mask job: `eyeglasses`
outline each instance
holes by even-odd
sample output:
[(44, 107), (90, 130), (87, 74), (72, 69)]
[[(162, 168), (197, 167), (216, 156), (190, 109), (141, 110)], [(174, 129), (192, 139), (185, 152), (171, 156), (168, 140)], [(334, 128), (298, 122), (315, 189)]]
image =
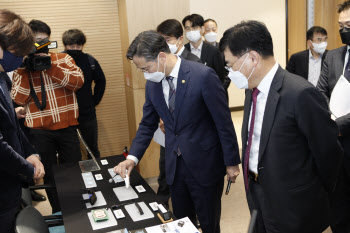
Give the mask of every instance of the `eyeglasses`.
[(144, 73), (148, 73), (148, 72), (152, 65), (153, 67), (154, 63), (159, 62), (157, 61), (152, 61), (154, 62), (150, 65), (146, 67), (141, 68), (137, 68), (136, 66), (136, 70)]

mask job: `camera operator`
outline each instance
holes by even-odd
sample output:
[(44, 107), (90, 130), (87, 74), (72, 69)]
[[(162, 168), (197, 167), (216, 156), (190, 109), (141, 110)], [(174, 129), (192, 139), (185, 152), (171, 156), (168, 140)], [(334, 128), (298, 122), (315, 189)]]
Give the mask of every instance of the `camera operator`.
[[(76, 162), (81, 161), (80, 145), (76, 129), (78, 114), (78, 106), (75, 92), (82, 87), (84, 80), (83, 74), (80, 68), (76, 66), (74, 60), (69, 55), (60, 53), (49, 53), (48, 49), (49, 39), (51, 32), (50, 27), (44, 22), (37, 20), (32, 20), (29, 25), (33, 32), (36, 43), (37, 51), (28, 55), (24, 62), (25, 66), (18, 69), (14, 72), (13, 77), (12, 97), (16, 104), (21, 105), (25, 108), (26, 112), (25, 125), (30, 128), (30, 134), (34, 145), (42, 157), (42, 161), (47, 172), (44, 178), (46, 184), (54, 184), (52, 166), (57, 163)], [(53, 213), (60, 210), (59, 203), (56, 190), (50, 189), (46, 190), (52, 209)]]
[[(83, 52), (83, 47), (86, 42), (86, 38), (83, 32), (77, 29), (71, 29), (63, 33), (62, 40), (65, 48), (65, 52), (72, 56), (76, 63), (82, 70), (84, 74), (84, 85), (76, 93), (79, 109), (79, 116), (78, 120), (79, 124), (79, 128), (84, 139), (96, 158), (100, 158), (100, 153), (98, 147), (98, 130), (95, 106), (99, 104), (103, 96), (105, 90), (106, 82), (105, 76), (97, 60), (89, 54)], [(95, 82), (94, 90), (92, 93), (92, 82)], [(88, 154), (89, 159), (91, 159), (89, 152)]]
[(23, 181), (37, 180), (42, 178), (45, 173), (44, 168), (33, 146), (30, 144), (19, 126), (10, 95), (11, 81), (5, 72), (10, 72), (18, 68), (21, 64), (25, 55), (29, 53), (33, 43), (33, 35), (28, 25), (17, 15), (12, 12), (5, 10), (0, 10), (0, 155), (1, 159), (0, 166), (0, 177), (1, 175), (0, 185), (3, 189), (0, 193), (0, 233), (14, 233), (15, 215), (19, 208), (21, 197), (21, 190)]

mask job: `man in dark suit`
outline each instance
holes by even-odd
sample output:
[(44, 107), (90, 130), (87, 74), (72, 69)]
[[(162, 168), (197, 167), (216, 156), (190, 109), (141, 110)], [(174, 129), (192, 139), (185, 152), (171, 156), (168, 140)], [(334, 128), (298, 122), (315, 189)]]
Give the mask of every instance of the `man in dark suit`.
[[(350, 232), (350, 113), (343, 116), (332, 117), (338, 126), (339, 130), (339, 138), (344, 150), (344, 154), (343, 165), (338, 180), (334, 195), (333, 194), (332, 213), (333, 214), (331, 228), (334, 233)], [(350, 21), (350, 0), (340, 4), (338, 9), (339, 17), (340, 35), (343, 43), (345, 46), (329, 51), (323, 64), (323, 65), (317, 88), (323, 95), (326, 99), (328, 103), (334, 88), (339, 79), (343, 75), (350, 82), (350, 73), (349, 68), (350, 64), (349, 60), (350, 38), (350, 26), (348, 22)]]
[(289, 60), (286, 69), (290, 72), (300, 76), (304, 78), (310, 82), (315, 86), (316, 86), (320, 75), (321, 69), (322, 64), (326, 56), (327, 52), (326, 48), (327, 46), (327, 31), (323, 28), (318, 26), (314, 26), (308, 30), (306, 35), (309, 48), (308, 50), (302, 51), (292, 55)]
[(213, 19), (206, 19), (204, 22), (204, 31), (203, 35), (206, 43), (208, 43), (214, 46), (219, 49), (219, 44), (216, 40), (217, 38), (218, 27), (216, 21)]
[(263, 23), (255, 21), (247, 21), (239, 24), (227, 30), (220, 42), (220, 49), (224, 52), (226, 61), (230, 69), (229, 77), (237, 87), (247, 89), (244, 107), (244, 114), (242, 130), (242, 163), (244, 180), (248, 204), (250, 210), (258, 209), (257, 232), (306, 233), (320, 233), (328, 227), (330, 222), (329, 215), (330, 208), (329, 195), (334, 188), (343, 151), (337, 141), (338, 130), (335, 122), (331, 120), (327, 108), (327, 103), (315, 87), (304, 79), (282, 69), (274, 59), (272, 38), (267, 28)]
[(197, 14), (187, 15), (183, 20), (182, 23), (185, 29), (187, 39), (191, 42), (185, 44), (185, 48), (195, 55), (199, 57), (206, 66), (213, 68), (216, 73), (220, 79), (223, 86), (227, 94), (227, 88), (229, 87), (230, 81), (228, 77), (226, 76), (225, 65), (222, 55), (218, 48), (210, 44), (206, 43), (201, 39), (204, 32), (204, 20), (202, 16)]
[(44, 168), (36, 152), (27, 139), (19, 126), (10, 95), (11, 82), (6, 73), (15, 70), (22, 64), (24, 56), (29, 53), (34, 43), (33, 36), (29, 27), (20, 17), (12, 12), (5, 10), (0, 10), (0, 105), (0, 155), (1, 159), (0, 168), (0, 174), (1, 178), (0, 185), (3, 189), (0, 193), (0, 233), (14, 232), (15, 216), (19, 208), (21, 196), (22, 181), (28, 181), (32, 179), (41, 179), (45, 173)]
[[(165, 39), (169, 47), (170, 51), (174, 54), (181, 56), (183, 59), (202, 63), (202, 61), (196, 56), (187, 50), (183, 45), (183, 29), (181, 23), (175, 19), (168, 19), (159, 24), (157, 28), (157, 32), (161, 34)], [(158, 182), (159, 186), (157, 191), (157, 195), (162, 199), (164, 203), (168, 205), (169, 200), (170, 196), (170, 189), (166, 181), (165, 164), (165, 148), (162, 146), (160, 146), (160, 150), (159, 167), (160, 173), (158, 177)], [(160, 118), (160, 127), (164, 134), (165, 132), (164, 127), (164, 123)]]
[(161, 34), (165, 39), (168, 45), (171, 52), (172, 53), (181, 56), (181, 58), (192, 61), (203, 63), (200, 59), (200, 58), (195, 55), (191, 53), (184, 47), (183, 42), (183, 29), (181, 23), (175, 19), (168, 19), (159, 24), (157, 28), (157, 32)]
[(128, 158), (113, 169), (123, 177), (127, 168), (129, 174), (142, 157), (149, 144), (158, 125), (159, 119), (163, 119), (165, 127), (165, 161), (166, 179), (170, 189), (174, 213), (177, 218), (188, 216), (194, 223), (197, 215), (204, 233), (220, 232), (221, 195), (222, 195), (224, 181), (223, 177), (227, 173), (230, 180), (234, 182), (239, 173), (239, 152), (235, 132), (223, 88), (217, 76), (213, 70), (197, 62), (188, 61), (170, 53), (169, 48), (164, 38), (158, 33), (151, 31), (147, 31), (139, 34), (134, 40), (128, 49), (127, 58), (133, 62), (139, 70), (143, 71), (147, 80), (145, 92), (146, 98), (143, 110), (143, 117), (130, 149)]

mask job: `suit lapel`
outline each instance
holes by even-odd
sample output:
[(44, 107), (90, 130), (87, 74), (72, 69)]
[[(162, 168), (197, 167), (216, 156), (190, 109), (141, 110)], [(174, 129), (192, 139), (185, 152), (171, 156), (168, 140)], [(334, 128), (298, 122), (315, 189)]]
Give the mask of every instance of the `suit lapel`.
[(187, 63), (185, 59), (182, 59), (181, 62), (178, 77), (176, 91), (175, 106), (174, 117), (175, 125), (181, 109), (181, 108), (184, 98), (187, 88), (190, 78), (190, 71), (187, 65)]
[(248, 136), (248, 125), (250, 113), (252, 100), (252, 90), (247, 90), (246, 92), (246, 96), (244, 106), (244, 114), (242, 128), (242, 162), (244, 160), (244, 156), (247, 144)]
[(7, 101), (5, 96), (1, 90), (0, 91), (0, 101), (2, 105), (3, 109), (7, 115), (8, 119), (9, 118), (13, 125), (15, 125), (14, 118), (14, 112), (11, 111), (14, 111), (11, 107)]
[(272, 81), (269, 93), (266, 104), (265, 111), (263, 119), (259, 149), (259, 163), (262, 157), (263, 157), (264, 151), (268, 142), (270, 133), (274, 122), (275, 115), (279, 100), (280, 96), (279, 91), (282, 86), (283, 81), (286, 71), (279, 67)]
[(343, 46), (343, 47), (339, 49), (339, 52), (341, 55), (338, 60), (339, 61), (335, 61), (334, 63), (336, 67), (335, 70), (335, 75), (336, 75), (335, 77), (337, 81), (339, 78), (343, 73), (345, 60), (345, 56), (347, 51), (347, 46)]
[(302, 64), (305, 64), (306, 65), (306, 69), (304, 69), (305, 71), (304, 76), (305, 74), (304, 78), (305, 76), (306, 80), (308, 79), (309, 69), (309, 50), (306, 50), (306, 53), (304, 55), (304, 60)]
[(206, 66), (207, 57), (208, 53), (207, 51), (208, 47), (207, 42), (206, 44), (203, 40), (202, 44), (203, 43), (201, 52), (201, 56), (200, 58), (204, 63)]

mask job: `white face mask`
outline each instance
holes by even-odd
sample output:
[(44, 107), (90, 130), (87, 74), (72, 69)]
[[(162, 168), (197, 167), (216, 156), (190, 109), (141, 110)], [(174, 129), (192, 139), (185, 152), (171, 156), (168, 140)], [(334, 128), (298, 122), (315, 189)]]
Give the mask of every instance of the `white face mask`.
[(198, 42), (199, 38), (200, 40), (201, 38), (200, 30), (195, 30), (197, 31), (192, 31), (186, 32), (186, 36), (188, 40), (194, 43)]
[(217, 33), (213, 32), (211, 32), (204, 35), (206, 41), (210, 43), (212, 43), (216, 41), (217, 37)]
[(150, 73), (144, 72), (144, 75), (145, 79), (153, 82), (159, 83), (165, 76), (165, 72), (166, 62), (164, 65), (164, 72), (160, 72), (158, 71), (159, 67), (159, 54), (158, 56), (158, 67), (156, 72)]
[(248, 56), (246, 58), (238, 71), (233, 71), (232, 67), (231, 66), (228, 70), (229, 72), (228, 76), (235, 85), (237, 88), (242, 89), (248, 89), (248, 81), (251, 76), (253, 73), (255, 69), (255, 66), (253, 69), (248, 78), (246, 78), (246, 76), (240, 72), (240, 71), (245, 63), (248, 57), (249, 57), (249, 53)]
[(175, 44), (171, 44), (167, 43), (170, 50), (172, 54), (175, 54), (179, 47), (178, 48), (177, 44), (179, 40), (179, 38)]
[(322, 42), (319, 44), (313, 43), (312, 41), (313, 49), (314, 51), (319, 54), (323, 54), (325, 51), (327, 47), (327, 42)]

